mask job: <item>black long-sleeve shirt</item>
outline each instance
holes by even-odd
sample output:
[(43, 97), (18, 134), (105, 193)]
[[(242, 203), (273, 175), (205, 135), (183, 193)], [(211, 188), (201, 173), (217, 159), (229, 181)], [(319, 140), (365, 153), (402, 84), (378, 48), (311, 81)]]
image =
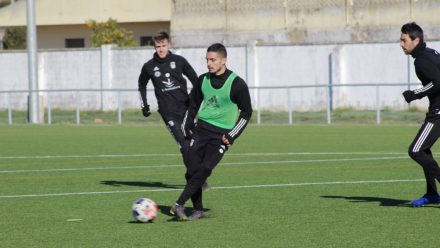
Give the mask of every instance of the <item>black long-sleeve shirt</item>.
[(194, 85), (198, 78), (196, 73), (192, 67), (184, 57), (169, 52), (168, 56), (166, 58), (162, 59), (155, 53), (152, 59), (151, 59), (143, 65), (138, 81), (138, 89), (142, 103), (142, 107), (148, 104), (147, 97), (147, 85), (150, 79), (154, 86), (160, 114), (165, 117), (169, 114), (176, 114), (183, 117), (188, 107), (189, 103), (187, 83), (183, 75), (185, 75), (191, 82)]
[[(250, 120), (252, 113), (252, 108), (250, 95), (248, 87), (244, 80), (238, 76), (237, 76), (232, 83), (230, 94), (231, 101), (236, 104), (239, 110), (239, 115), (235, 125), (231, 130), (226, 130), (219, 127), (216, 127), (207, 123), (203, 123), (204, 128), (210, 128), (214, 132), (225, 134), (229, 140), (233, 140), (239, 137)], [(196, 117), (204, 98), (202, 91), (202, 86), (203, 80), (206, 74), (202, 74), (199, 78), (190, 94), (190, 105), (188, 109), (188, 112), (183, 125), (187, 127), (191, 125)], [(210, 77), (211, 84), (213, 88), (217, 89), (221, 88), (231, 74), (231, 70), (227, 69), (223, 74), (219, 75), (211, 74)], [(199, 122), (203, 122), (201, 119)]]
[(424, 87), (414, 90), (416, 97), (420, 99), (427, 96), (429, 100), (429, 112), (432, 112), (440, 110), (440, 55), (437, 51), (430, 48), (426, 47), (426, 43), (421, 43), (417, 46), (416, 46), (411, 54), (415, 58), (414, 62), (415, 70), (417, 76)]

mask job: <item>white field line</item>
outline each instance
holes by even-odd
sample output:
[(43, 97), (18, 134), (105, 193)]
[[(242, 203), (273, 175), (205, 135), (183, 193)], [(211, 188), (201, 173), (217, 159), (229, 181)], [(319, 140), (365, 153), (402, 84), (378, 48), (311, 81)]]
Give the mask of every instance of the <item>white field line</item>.
[[(323, 182), (314, 182), (298, 183), (276, 184), (250, 185), (223, 186), (214, 187), (210, 188), (214, 190), (229, 189), (235, 189), (258, 188), (288, 187), (306, 186), (327, 185), (356, 184), (366, 184), (389, 183), (418, 182), (424, 181), (426, 179), (402, 179), (400, 180), (376, 180), (354, 181), (345, 181)], [(84, 195), (116, 194), (117, 193), (131, 193), (154, 192), (180, 191), (183, 189), (148, 189), (150, 190), (145, 190), (107, 191), (83, 192), (59, 193), (34, 194), (20, 195), (0, 195), (0, 199), (15, 198), (45, 197), (67, 196)]]
[[(161, 154), (109, 154), (87, 155), (46, 155), (24, 156), (0, 156), (0, 160), (29, 159), (60, 159), (71, 158), (75, 159), (86, 158), (114, 158), (137, 157), (180, 157), (180, 154), (177, 153), (173, 154)], [(301, 155), (405, 155), (408, 153), (394, 152), (286, 152), (284, 153), (228, 153), (227, 157), (228, 156), (279, 156), (286, 155), (284, 156)]]
[[(409, 158), (406, 156), (394, 156), (392, 157), (372, 157), (363, 158), (329, 159), (322, 159), (300, 160), (287, 160), (265, 161), (240, 162), (236, 162), (222, 163), (218, 165), (220, 166), (245, 165), (268, 164), (283, 164), (306, 163), (311, 163), (334, 162), (357, 161), (367, 161), (382, 160), (405, 159)], [(166, 164), (162, 165), (138, 166), (130, 166), (108, 167), (100, 167), (78, 168), (65, 168), (43, 169), (15, 170), (0, 170), (0, 174), (13, 173), (19, 173), (42, 172), (71, 172), (91, 170), (107, 170), (130, 169), (135, 169), (158, 168), (183, 167), (183, 164), (171, 164), (167, 165)]]
[(0, 160), (31, 159), (62, 159), (71, 158), (75, 159), (86, 158), (116, 158), (137, 157), (171, 157), (180, 156), (180, 154), (98, 154), (96, 155), (46, 155), (24, 156), (0, 156)]

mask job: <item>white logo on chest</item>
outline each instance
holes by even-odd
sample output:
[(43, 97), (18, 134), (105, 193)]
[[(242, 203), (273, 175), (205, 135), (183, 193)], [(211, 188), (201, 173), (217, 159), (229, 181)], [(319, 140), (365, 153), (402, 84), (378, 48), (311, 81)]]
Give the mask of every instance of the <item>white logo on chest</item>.
[(162, 83), (166, 86), (164, 87), (168, 88), (174, 87), (174, 81), (171, 81), (170, 78), (170, 73), (166, 73), (165, 76), (167, 79), (167, 81), (162, 81)]

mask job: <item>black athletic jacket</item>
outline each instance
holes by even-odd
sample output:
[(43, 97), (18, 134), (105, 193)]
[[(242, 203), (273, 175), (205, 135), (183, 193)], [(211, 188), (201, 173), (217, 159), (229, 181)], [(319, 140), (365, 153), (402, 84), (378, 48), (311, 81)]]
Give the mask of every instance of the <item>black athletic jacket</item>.
[(151, 79), (152, 83), (153, 83), (160, 113), (164, 118), (170, 114), (176, 114), (183, 117), (189, 104), (187, 85), (184, 75), (190, 80), (193, 85), (197, 80), (197, 74), (185, 58), (181, 56), (170, 53), (166, 58), (162, 59), (155, 53), (152, 59), (143, 65), (138, 81), (138, 88), (143, 106), (147, 105), (146, 89), (148, 81)]
[[(197, 125), (210, 130), (212, 132), (225, 134), (226, 137), (232, 144), (235, 139), (239, 137), (250, 120), (252, 113), (252, 108), (250, 95), (248, 87), (244, 80), (238, 76), (237, 76), (232, 83), (230, 97), (233, 103), (237, 104), (239, 111), (239, 117), (234, 127), (230, 130), (226, 130), (222, 128), (212, 125), (199, 119)], [(196, 83), (190, 94), (190, 106), (184, 120), (182, 126), (185, 136), (187, 130), (192, 128), (196, 116), (203, 101), (202, 86), (203, 80), (206, 74), (201, 75)], [(222, 87), (233, 71), (227, 70), (221, 75), (210, 74), (210, 78), (212, 86), (217, 89)]]
[(426, 47), (426, 43), (421, 43), (413, 50), (411, 54), (415, 59), (414, 63), (416, 75), (420, 80), (422, 82), (423, 88), (421, 88), (414, 90), (415, 96), (420, 99), (427, 96), (429, 100), (429, 113), (438, 112), (440, 109), (440, 54), (436, 51), (430, 48)]

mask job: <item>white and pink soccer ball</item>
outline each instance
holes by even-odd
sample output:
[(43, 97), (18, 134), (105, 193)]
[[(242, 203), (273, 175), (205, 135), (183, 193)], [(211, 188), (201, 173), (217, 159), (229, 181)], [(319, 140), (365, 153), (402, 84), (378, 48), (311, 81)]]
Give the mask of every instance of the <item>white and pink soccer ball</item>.
[(133, 203), (132, 208), (132, 215), (136, 221), (142, 222), (144, 223), (151, 222), (157, 217), (158, 213), (158, 207), (156, 203), (152, 200), (147, 198), (139, 198)]

